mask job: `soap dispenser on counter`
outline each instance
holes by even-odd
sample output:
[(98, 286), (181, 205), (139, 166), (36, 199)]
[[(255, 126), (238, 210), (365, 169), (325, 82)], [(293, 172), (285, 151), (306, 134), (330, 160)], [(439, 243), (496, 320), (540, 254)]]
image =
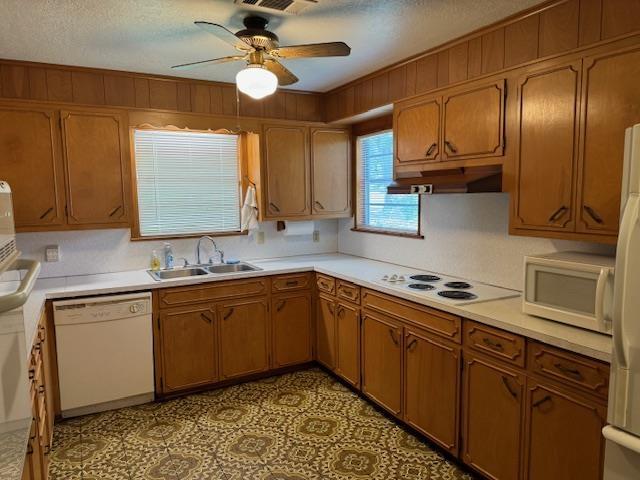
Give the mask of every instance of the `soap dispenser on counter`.
[(174, 259), (173, 248), (171, 244), (167, 242), (165, 244), (164, 242), (164, 247), (163, 252), (164, 250), (165, 269), (170, 269), (174, 268)]

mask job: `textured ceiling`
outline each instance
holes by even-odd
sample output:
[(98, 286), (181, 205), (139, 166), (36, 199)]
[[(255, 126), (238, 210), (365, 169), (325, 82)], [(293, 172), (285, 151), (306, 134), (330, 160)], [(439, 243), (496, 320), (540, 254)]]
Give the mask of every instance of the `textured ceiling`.
[[(171, 65), (225, 56), (236, 52), (233, 48), (193, 25), (193, 20), (204, 20), (225, 25), (233, 31), (239, 30), (247, 10), (235, 5), (232, 0), (0, 0), (0, 9), (3, 26), (0, 30), (0, 58), (104, 68), (232, 82), (242, 63), (206, 67), (188, 72), (177, 72), (170, 70)], [(309, 8), (299, 15), (269, 15), (271, 28), (278, 34), (282, 45), (335, 41), (346, 41), (352, 48), (352, 56), (344, 58), (300, 59), (282, 61), (302, 80), (293, 88), (320, 91), (325, 91), (382, 67), (418, 53), (541, 2), (536, 0), (320, 0), (319, 4)]]

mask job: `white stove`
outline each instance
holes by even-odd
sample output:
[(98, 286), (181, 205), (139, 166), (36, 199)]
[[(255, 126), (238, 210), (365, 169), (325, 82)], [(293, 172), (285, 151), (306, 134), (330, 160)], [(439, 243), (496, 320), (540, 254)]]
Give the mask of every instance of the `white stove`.
[(391, 289), (429, 298), (434, 301), (455, 305), (463, 305), (519, 296), (520, 292), (481, 283), (429, 272), (417, 272), (413, 273), (389, 273), (374, 281), (378, 284), (383, 285)]

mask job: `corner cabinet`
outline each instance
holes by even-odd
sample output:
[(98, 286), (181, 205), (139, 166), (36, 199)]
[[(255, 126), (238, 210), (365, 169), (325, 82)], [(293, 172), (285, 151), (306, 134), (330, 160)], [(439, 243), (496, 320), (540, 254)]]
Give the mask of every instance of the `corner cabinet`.
[(263, 188), (261, 193), (262, 217), (266, 220), (302, 220), (316, 218), (332, 218), (347, 217), (351, 215), (351, 139), (349, 130), (317, 127), (295, 124), (269, 124), (263, 126), (262, 145), (262, 164), (260, 172), (250, 172), (253, 178), (259, 178)]

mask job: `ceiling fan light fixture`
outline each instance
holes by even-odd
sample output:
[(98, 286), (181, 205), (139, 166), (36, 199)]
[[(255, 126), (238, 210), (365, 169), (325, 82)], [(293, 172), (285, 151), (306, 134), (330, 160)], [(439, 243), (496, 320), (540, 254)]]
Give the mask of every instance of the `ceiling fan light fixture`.
[(243, 93), (257, 100), (264, 98), (274, 93), (278, 86), (278, 80), (275, 74), (268, 70), (263, 65), (257, 64), (249, 64), (246, 68), (240, 71), (236, 76), (236, 83), (239, 90)]

